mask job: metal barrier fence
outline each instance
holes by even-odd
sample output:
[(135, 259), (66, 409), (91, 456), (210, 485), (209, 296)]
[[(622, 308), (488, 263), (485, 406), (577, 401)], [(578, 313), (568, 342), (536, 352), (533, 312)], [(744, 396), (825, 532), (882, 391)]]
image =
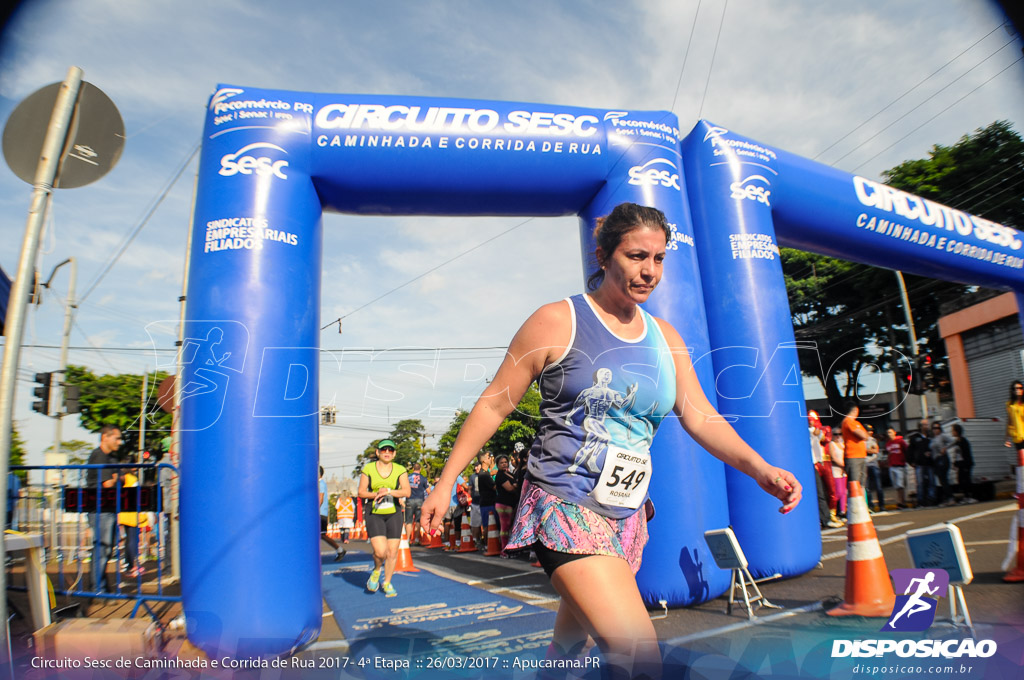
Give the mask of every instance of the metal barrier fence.
[[(22, 482), (18, 497), (8, 499), (8, 529), (43, 536), (44, 562), (55, 594), (113, 600), (135, 600), (131, 618), (143, 607), (154, 619), (158, 618), (147, 602), (181, 602), (180, 595), (166, 595), (164, 581), (170, 570), (169, 519), (164, 507), (165, 489), (170, 478), (179, 473), (168, 463), (120, 463), (99, 465), (11, 466), (10, 473), (26, 472), (27, 480)], [(104, 470), (115, 470), (119, 476), (116, 483), (103, 486)], [(8, 578), (8, 590), (26, 590), (25, 586), (12, 586)]]

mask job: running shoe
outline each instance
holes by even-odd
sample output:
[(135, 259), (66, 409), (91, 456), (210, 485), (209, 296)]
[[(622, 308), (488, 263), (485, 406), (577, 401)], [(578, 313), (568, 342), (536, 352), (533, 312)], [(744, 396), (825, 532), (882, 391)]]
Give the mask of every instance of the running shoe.
[(335, 561), (340, 561), (346, 556), (347, 552), (347, 550), (343, 549), (337, 551), (334, 562)]
[(380, 584), (379, 582), (380, 574), (379, 568), (372, 571), (370, 576), (366, 584), (366, 589), (371, 592), (377, 592)]
[(387, 597), (393, 597), (397, 596), (397, 592), (390, 582), (385, 582), (381, 585), (386, 596)]

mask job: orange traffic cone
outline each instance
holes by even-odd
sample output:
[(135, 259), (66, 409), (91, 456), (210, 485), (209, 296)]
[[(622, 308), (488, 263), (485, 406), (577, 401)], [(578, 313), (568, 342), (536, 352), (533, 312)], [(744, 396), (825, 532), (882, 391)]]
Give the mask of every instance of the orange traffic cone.
[(406, 530), (404, 525), (395, 569), (395, 573), (402, 572), (419, 572), (418, 568), (414, 567)]
[(871, 522), (861, 484), (855, 481), (849, 483), (847, 563), (844, 602), (826, 613), (833, 616), (856, 615), (871, 617), (887, 617), (891, 615), (895, 602), (895, 595), (873, 523)]
[(426, 547), (430, 549), (444, 548), (444, 544), (441, 533), (440, 529), (434, 534), (429, 536), (429, 543)]
[(462, 526), (461, 543), (458, 552), (462, 553), (477, 552), (477, 548), (469, 524), (464, 522)]
[(1019, 582), (1024, 581), (1024, 452), (1018, 451), (1018, 464), (1016, 470), (1016, 495), (1018, 503), (1017, 522), (1017, 560), (1016, 567), (1010, 569), (1003, 577), (1003, 582)]
[(498, 556), (501, 554), (500, 533), (494, 513), (490, 513), (487, 531), (487, 549), (484, 556)]
[(364, 521), (360, 521), (356, 529), (356, 540), (362, 540), (364, 541), (368, 539), (365, 523)]
[[(451, 523), (449, 530), (449, 544), (445, 549), (446, 551), (453, 552), (458, 549), (459, 531), (456, 527), (454, 519)], [(461, 527), (461, 517), (458, 525)]]

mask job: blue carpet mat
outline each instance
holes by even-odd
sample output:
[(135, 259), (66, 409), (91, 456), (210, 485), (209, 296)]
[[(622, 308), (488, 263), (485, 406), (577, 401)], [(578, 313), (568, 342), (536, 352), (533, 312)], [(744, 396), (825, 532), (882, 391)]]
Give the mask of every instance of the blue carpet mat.
[[(412, 573), (396, 573), (392, 581), (398, 597), (386, 598), (381, 590), (371, 594), (364, 588), (373, 564), (367, 553), (350, 551), (343, 562), (324, 562), (322, 584), (323, 596), (350, 645), (350, 661), (367, 677), (396, 677), (395, 670), (404, 670), (403, 677), (481, 677), (522, 677), (521, 665), (524, 659), (543, 658), (551, 638), (555, 617), (554, 612), (435, 575), (425, 570)], [(399, 663), (409, 663), (407, 668), (390, 666)]]

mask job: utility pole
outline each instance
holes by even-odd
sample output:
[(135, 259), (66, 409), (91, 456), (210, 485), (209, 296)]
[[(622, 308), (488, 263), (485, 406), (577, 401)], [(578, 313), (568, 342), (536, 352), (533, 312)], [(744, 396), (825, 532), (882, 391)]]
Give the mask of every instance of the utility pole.
[[(62, 419), (64, 415), (62, 408), (65, 391), (63, 386), (66, 381), (66, 372), (70, 334), (74, 311), (76, 307), (75, 296), (77, 273), (77, 263), (74, 257), (70, 257), (55, 266), (43, 287), (49, 288), (56, 272), (64, 265), (69, 263), (71, 267), (65, 312), (58, 370), (60, 378), (51, 394), (51, 398), (56, 405), (55, 412), (55, 440), (52, 464), (48, 459), (45, 464), (66, 465), (67, 461), (63, 456), (61, 448), (62, 444)], [(48, 471), (47, 483), (59, 483), (59, 473), (55, 471)]]
[(896, 348), (896, 339), (893, 324), (891, 308), (887, 304), (885, 310), (886, 318), (889, 331), (890, 347), (890, 361), (892, 365), (896, 384), (897, 410), (899, 426), (899, 432), (906, 432), (906, 417), (903, 398), (906, 394), (906, 391), (901, 395), (900, 390), (908, 386), (903, 385), (900, 379), (899, 354)]
[[(914, 360), (914, 368), (918, 367), (916, 359), (918, 355), (917, 340), (907, 291), (901, 271), (895, 271), (896, 276), (900, 290), (905, 315), (909, 331), (912, 353)], [(928, 418), (928, 411), (927, 396), (922, 393), (920, 397), (921, 418)]]
[[(59, 91), (50, 119), (33, 182), (33, 192), (19, 261), (18, 272), (11, 289), (5, 325), (6, 340), (0, 372), (0, 497), (6, 498), (12, 435), (16, 372), (19, 364), (21, 344), (23, 339), (28, 296), (33, 280), (41, 230), (45, 220), (46, 210), (57, 174), (60, 157), (67, 137), (74, 108), (82, 82), (83, 71), (77, 67), (71, 67)], [(11, 663), (8, 653), (9, 641), (6, 624), (0, 628), (0, 666)], [(0, 597), (0, 622), (7, 623), (7, 605), (5, 597)], [(0, 593), (5, 593), (7, 586), (6, 569), (0, 569)], [(6, 526), (6, 503), (0, 503), (0, 526)], [(0, 565), (6, 561), (6, 550), (0, 541)]]
[(178, 335), (176, 343), (176, 372), (172, 413), (171, 447), (168, 453), (170, 461), (176, 472), (169, 481), (168, 506), (167, 516), (169, 521), (171, 568), (171, 579), (180, 583), (181, 573), (179, 498), (181, 459), (181, 419), (182, 379), (184, 372), (181, 362), (185, 336), (185, 324), (187, 316), (187, 292), (190, 274), (190, 262), (193, 239), (194, 221), (198, 184), (198, 171), (194, 179), (186, 246), (184, 259), (183, 282), (179, 301), (179, 314)]
[(137, 460), (140, 464), (144, 462), (143, 455), (143, 451), (145, 450), (146, 420), (148, 416), (147, 410), (148, 382), (148, 372), (144, 372), (142, 386), (140, 410), (140, 425), (139, 448), (137, 452)]

